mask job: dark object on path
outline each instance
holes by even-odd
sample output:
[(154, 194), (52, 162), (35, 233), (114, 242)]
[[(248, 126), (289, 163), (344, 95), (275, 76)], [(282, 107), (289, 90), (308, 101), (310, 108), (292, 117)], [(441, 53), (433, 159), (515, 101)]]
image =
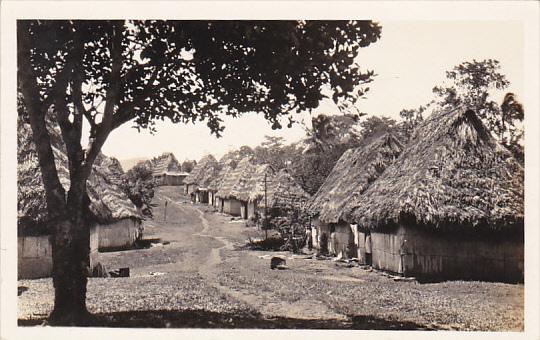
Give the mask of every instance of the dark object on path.
[[(162, 243), (162, 242), (161, 238), (144, 238), (146, 239), (141, 239), (136, 241), (136, 249), (143, 249), (151, 248), (152, 246), (152, 244), (161, 243)], [(166, 243), (164, 242), (163, 242), (164, 245)]]
[(92, 273), (92, 277), (104, 277), (102, 278), (108, 277), (108, 275), (106, 267), (102, 264), (100, 263), (96, 263), (98, 264), (94, 266)]
[(287, 269), (286, 262), (286, 260), (280, 257), (272, 257), (270, 267), (272, 270), (277, 268), (278, 269)]
[(21, 296), (23, 292), (27, 291), (28, 289), (28, 287), (22, 286), (18, 286), (18, 296)]
[(128, 268), (121, 268), (109, 272), (109, 275), (112, 277), (129, 277), (130, 275), (130, 269)]

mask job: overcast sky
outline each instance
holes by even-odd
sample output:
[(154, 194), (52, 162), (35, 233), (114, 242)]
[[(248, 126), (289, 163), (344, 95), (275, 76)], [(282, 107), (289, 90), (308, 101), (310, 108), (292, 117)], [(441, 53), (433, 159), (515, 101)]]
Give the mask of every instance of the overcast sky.
[[(522, 25), (518, 21), (446, 21), (396, 21), (382, 23), (382, 36), (380, 40), (368, 47), (360, 50), (358, 61), (364, 69), (374, 70), (377, 75), (372, 83), (366, 99), (359, 102), (358, 107), (360, 111), (375, 115), (384, 115), (397, 119), (402, 109), (415, 108), (430, 101), (433, 97), (431, 90), (433, 86), (441, 83), (445, 77), (445, 71), (464, 61), (479, 60), (491, 58), (500, 61), (503, 73), (511, 83), (509, 90), (520, 96), (524, 90)], [(169, 122), (157, 123), (158, 132), (153, 135), (146, 131), (137, 132), (129, 123), (119, 128), (112, 133), (103, 147), (104, 154), (121, 159), (127, 159), (141, 157), (149, 158), (165, 152), (173, 152), (179, 160), (190, 159), (199, 159), (206, 154), (211, 153), (218, 157), (230, 150), (245, 145), (253, 147), (260, 143), (265, 135), (282, 136), (289, 142), (296, 142), (304, 136), (304, 129), (301, 125), (274, 131), (261, 115), (249, 114), (239, 118), (224, 118), (225, 130), (221, 139), (211, 136), (205, 123), (194, 125), (173, 124)], [(338, 109), (331, 103), (325, 101), (313, 114), (323, 113), (338, 114)], [(494, 98), (500, 102), (505, 93), (493, 93)], [(309, 123), (309, 116), (305, 114), (298, 117)]]

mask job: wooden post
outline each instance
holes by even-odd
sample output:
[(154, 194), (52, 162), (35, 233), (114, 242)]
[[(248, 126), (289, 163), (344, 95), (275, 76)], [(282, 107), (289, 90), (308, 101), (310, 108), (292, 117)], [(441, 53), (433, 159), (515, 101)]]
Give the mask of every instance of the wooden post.
[(166, 198), (165, 202), (164, 215), (164, 222), (166, 222), (167, 210), (168, 201)]
[(265, 173), (264, 181), (264, 185), (265, 209), (265, 216), (263, 225), (265, 232), (265, 241), (267, 238), (268, 218), (267, 215), (267, 173)]

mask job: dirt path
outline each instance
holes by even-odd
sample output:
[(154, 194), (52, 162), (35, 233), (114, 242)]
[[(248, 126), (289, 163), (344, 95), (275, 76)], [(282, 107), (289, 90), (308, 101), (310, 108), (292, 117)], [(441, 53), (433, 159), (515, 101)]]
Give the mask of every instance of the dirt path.
[[(106, 315), (119, 325), (163, 327), (288, 328), (416, 329), (427, 328), (468, 330), (517, 331), (523, 330), (523, 312), (524, 286), (498, 283), (457, 281), (426, 284), (411, 282), (397, 282), (375, 271), (370, 272), (357, 267), (349, 268), (332, 261), (321, 261), (294, 256), (290, 253), (238, 250), (236, 244), (243, 243), (247, 236), (260, 236), (255, 228), (246, 228), (243, 221), (232, 221), (230, 216), (214, 212), (211, 207), (190, 203), (177, 187), (160, 187), (156, 192), (154, 218), (145, 222), (145, 238), (162, 241), (149, 248), (105, 253), (100, 253), (100, 261), (109, 269), (130, 267), (130, 278), (89, 278), (87, 303), (91, 312)], [(54, 289), (50, 278), (35, 280), (20, 280), (18, 285), (27, 289), (18, 299), (19, 320), (30, 324), (50, 313), (54, 299)], [(282, 254), (287, 257), (288, 270), (270, 270), (269, 257)], [(165, 217), (165, 201), (169, 207)]]
[(263, 299), (264, 293), (257, 295), (235, 288), (220, 284), (218, 278), (220, 273), (219, 266), (225, 262), (225, 260), (222, 255), (223, 250), (234, 250), (234, 243), (230, 241), (227, 237), (219, 236), (213, 236), (208, 233), (210, 226), (209, 222), (206, 218), (204, 212), (196, 207), (187, 207), (182, 203), (172, 202), (181, 209), (197, 211), (203, 230), (192, 235), (212, 239), (221, 242), (222, 246), (212, 249), (206, 261), (199, 267), (199, 273), (205, 278), (207, 283), (221, 292), (248, 305), (254, 310), (268, 317), (282, 317), (300, 319), (341, 320), (346, 320), (347, 316), (333, 311), (328, 308), (319, 302), (304, 300), (300, 300), (292, 303), (275, 299), (270, 303), (266, 302), (269, 298)]

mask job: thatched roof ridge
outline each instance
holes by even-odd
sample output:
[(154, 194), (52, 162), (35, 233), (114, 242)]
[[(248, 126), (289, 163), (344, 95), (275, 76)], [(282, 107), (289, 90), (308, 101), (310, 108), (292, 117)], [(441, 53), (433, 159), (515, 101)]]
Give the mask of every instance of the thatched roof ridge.
[(235, 168), (227, 173), (222, 182), (219, 190), (217, 191), (216, 196), (225, 199), (233, 197), (236, 192), (234, 192), (235, 186), (242, 178), (244, 178), (250, 174), (254, 166), (250, 158), (246, 157), (239, 162)]
[(491, 229), (523, 228), (524, 208), (524, 170), (506, 149), (497, 142), (473, 111), (461, 108), (455, 109), (446, 108), (437, 110), (417, 128), (411, 140), (401, 155), (364, 193), (359, 200), (354, 203), (349, 219), (360, 223), (364, 227), (374, 228), (399, 223), (405, 219), (414, 223), (436, 229), (474, 228)]
[(273, 178), (276, 174), (276, 171), (268, 164), (262, 164), (257, 166), (248, 181), (247, 185), (247, 189), (241, 197), (242, 200), (249, 201), (255, 201), (259, 199), (264, 196), (265, 180), (265, 175), (267, 184), (271, 182)]
[[(44, 188), (34, 144), (32, 140), (30, 126), (18, 119), (18, 147), (17, 151), (18, 159), (17, 171), (18, 175), (18, 223), (21, 228), (30, 230), (41, 229), (41, 232), (46, 232), (49, 222), (47, 211)], [(119, 187), (119, 174), (114, 169), (116, 165), (114, 161), (103, 155), (99, 155), (94, 165), (93, 170), (87, 182), (87, 191), (91, 201), (90, 209), (96, 221), (102, 223), (111, 223), (121, 219), (132, 218), (140, 221), (141, 217), (134, 205)], [(49, 126), (56, 166), (60, 181), (65, 190), (69, 189), (70, 181), (67, 166), (68, 162), (64, 147), (61, 143), (60, 132), (56, 129)]]
[(157, 157), (151, 161), (153, 175), (157, 175), (162, 174), (168, 172), (181, 172), (181, 166), (176, 158), (173, 153), (167, 152)]
[(194, 167), (189, 175), (184, 178), (184, 184), (192, 184), (196, 185), (200, 187), (206, 187), (217, 173), (218, 163), (214, 156), (209, 154), (203, 157)]
[(318, 215), (320, 220), (326, 223), (337, 223), (343, 216), (347, 203), (355, 201), (368, 187), (386, 168), (390, 164), (396, 159), (403, 150), (403, 146), (399, 140), (390, 132), (379, 137), (363, 142), (361, 146), (346, 151), (340, 158), (323, 184), (309, 202), (307, 209), (312, 215)]
[(207, 186), (208, 190), (215, 191), (217, 192), (221, 187), (223, 180), (228, 176), (228, 172), (232, 171), (232, 168), (229, 166), (218, 163), (218, 164), (221, 168), (220, 169)]
[[(267, 191), (266, 200), (268, 208), (291, 209), (302, 209), (306, 203), (310, 199), (310, 195), (299, 185), (286, 169), (282, 169), (269, 181), (267, 181)], [(264, 202), (264, 198), (260, 196), (262, 202)]]
[(231, 191), (231, 195), (236, 198), (243, 201), (249, 201), (252, 194), (255, 190), (259, 190), (261, 184), (264, 189), (264, 178), (265, 172), (268, 176), (268, 181), (272, 175), (273, 176), (275, 172), (270, 165), (266, 164), (260, 165), (253, 165), (244, 169), (243, 175), (235, 185)]

